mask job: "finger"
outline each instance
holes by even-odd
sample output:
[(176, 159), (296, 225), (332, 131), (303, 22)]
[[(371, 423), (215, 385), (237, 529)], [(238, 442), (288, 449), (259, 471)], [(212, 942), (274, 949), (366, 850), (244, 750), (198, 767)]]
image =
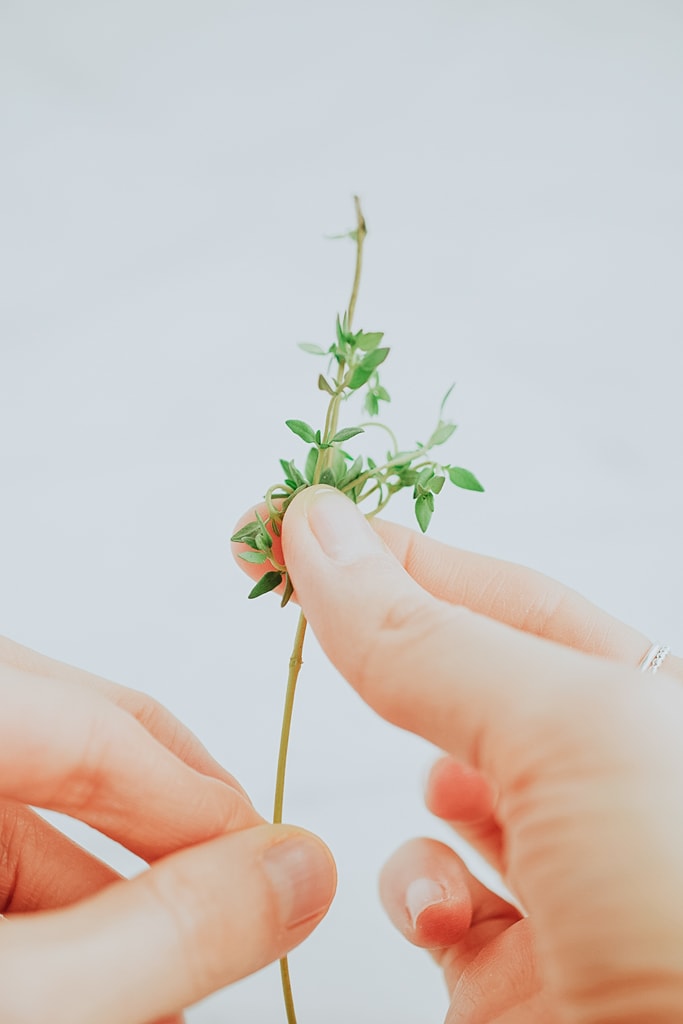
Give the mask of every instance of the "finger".
[(419, 838), (404, 843), (386, 863), (380, 875), (380, 896), (384, 907), (393, 924), (414, 944), (435, 951), (440, 963), (445, 956), (444, 950), (456, 946), (460, 949), (459, 970), (463, 967), (491, 938), (521, 919), (521, 914), (516, 908), (488, 889), (472, 875), (460, 857), (446, 845), (433, 839)]
[(49, 679), (6, 668), (0, 677), (0, 705), (4, 710), (0, 723), (0, 794), (8, 799), (60, 811), (84, 821), (118, 841), (146, 860), (231, 829), (247, 827), (263, 820), (241, 794), (223, 781), (203, 775), (183, 762), (150, 735), (140, 723), (101, 694), (79, 682)]
[(606, 613), (576, 592), (557, 581), (527, 567), (451, 547), (391, 522), (374, 520), (374, 528), (409, 574), (425, 589), (437, 598), (456, 604), (519, 629), (580, 650), (636, 666), (650, 645), (645, 636)]
[[(530, 568), (446, 545), (400, 525), (374, 517), (371, 525), (411, 576), (426, 590), (437, 598), (469, 609), (529, 633), (596, 655), (634, 666), (638, 666), (651, 645), (645, 635), (610, 615), (567, 586)], [(233, 545), (233, 552), (240, 567), (253, 579), (260, 579), (264, 567), (244, 562), (238, 555), (248, 550), (246, 544)], [(683, 659), (669, 655), (662, 669), (683, 681)], [(273, 535), (275, 553), (278, 560), (283, 561), (281, 540)], [(254, 518), (254, 509), (242, 517), (237, 528)], [(266, 512), (265, 504), (257, 507), (261, 514)]]
[(460, 870), (455, 870), (447, 847), (433, 840), (417, 839), (404, 844), (387, 862), (380, 875), (380, 897), (391, 922), (414, 945), (433, 950), (453, 945), (460, 940), (470, 927), (472, 916), (472, 901), (470, 889)]
[(482, 942), (480, 936), (472, 936), (472, 949), (467, 949), (464, 957), (462, 948), (456, 946), (444, 951), (441, 963), (452, 1000), (444, 1024), (547, 1024), (558, 1022), (553, 1001), (548, 993), (544, 992), (537, 959), (532, 923), (529, 918), (524, 918), (495, 932), (495, 925), (490, 929), (492, 937)]
[[(0, 928), (0, 1002), (6, 1022), (49, 1019), (55, 1024), (132, 1024), (172, 1016), (199, 999), (281, 957), (309, 934), (328, 909), (335, 887), (335, 868), (328, 850), (316, 837), (290, 827), (265, 825), (215, 839), (171, 855), (137, 878), (113, 884), (91, 899), (61, 911), (14, 917), (11, 925)], [(29, 979), (40, 978), (40, 985), (29, 984)]]
[(431, 812), (449, 823), (460, 836), (487, 859), (496, 869), (501, 870), (502, 836), (501, 828), (495, 815), (496, 797), (489, 782), (477, 771), (449, 757), (442, 757), (432, 766), (425, 790), (425, 804)]
[(594, 659), (433, 598), (408, 576), (351, 502), (330, 488), (309, 488), (294, 500), (284, 520), (283, 540), (285, 555), (302, 605), (326, 653), (364, 699), (382, 716), (399, 726), (419, 734), (459, 760), (475, 767), (501, 788), (508, 788), (542, 758), (554, 759), (553, 736), (543, 731), (550, 720), (555, 726), (567, 703), (577, 707), (575, 687), (589, 668), (591, 681), (623, 685), (623, 670), (602, 659)]
[(486, 1024), (518, 1006), (530, 1007), (529, 1001), (536, 998), (540, 988), (533, 937), (529, 923), (516, 908), (488, 889), (469, 871), (463, 861), (447, 846), (432, 839), (416, 839), (404, 844), (385, 865), (380, 878), (380, 892), (383, 904), (393, 923), (413, 944), (430, 949), (443, 970), (449, 991), (453, 998), (448, 1020)]
[(34, 675), (67, 682), (80, 682), (106, 696), (110, 701), (136, 718), (145, 729), (180, 759), (203, 774), (218, 778), (247, 795), (239, 784), (206, 750), (193, 733), (161, 704), (148, 695), (101, 678), (81, 669), (57, 661), (21, 645), (4, 637), (0, 637), (0, 665), (4, 664)]
[(29, 809), (19, 804), (2, 801), (0, 807), (0, 911), (14, 913), (62, 907), (91, 895), (120, 877), (115, 871), (88, 853)]

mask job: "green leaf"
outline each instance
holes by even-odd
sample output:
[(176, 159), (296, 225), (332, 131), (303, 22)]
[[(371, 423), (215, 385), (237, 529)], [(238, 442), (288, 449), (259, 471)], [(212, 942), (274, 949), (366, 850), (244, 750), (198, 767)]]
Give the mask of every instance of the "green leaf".
[(291, 578), (287, 572), (285, 579), (285, 587), (282, 598), (281, 603), (281, 607), (285, 607), (289, 601), (293, 594), (293, 588)]
[(334, 487), (336, 486), (335, 476), (333, 472), (330, 468), (325, 468), (322, 472), (318, 481), (322, 484)]
[(390, 402), (391, 400), (390, 396), (386, 389), (383, 386), (379, 385), (374, 389), (374, 393), (378, 399), (386, 402)]
[(282, 581), (283, 575), (280, 571), (269, 571), (264, 574), (256, 584), (248, 595), (248, 599), (252, 599), (258, 597), (278, 587)]
[(260, 524), (256, 521), (252, 521), (242, 527), (230, 538), (231, 542), (252, 544), (255, 538), (260, 532)]
[(436, 429), (429, 440), (427, 447), (431, 447), (443, 444), (451, 437), (457, 428), (456, 424), (443, 422), (440, 422)]
[(430, 465), (421, 470), (417, 478), (416, 485), (422, 488), (426, 488), (434, 475), (434, 470)]
[(415, 503), (415, 512), (416, 518), (422, 532), (426, 532), (432, 517), (434, 509), (434, 496), (430, 492), (419, 496)]
[(367, 353), (363, 358), (359, 366), (368, 367), (374, 370), (378, 366), (385, 361), (390, 352), (390, 348), (378, 348), (373, 351)]
[(340, 486), (345, 486), (357, 478), (362, 473), (363, 465), (363, 460), (362, 456), (358, 456), (346, 471), (344, 476), (340, 482)]
[(373, 372), (387, 357), (390, 350), (387, 348), (378, 348), (371, 352), (367, 353), (353, 371), (347, 385), (352, 390), (356, 390), (364, 385), (369, 379)]
[(314, 475), (318, 460), (319, 454), (317, 447), (310, 448), (307, 458), (304, 473), (309, 484), (313, 484)]
[(255, 564), (263, 564), (266, 560), (267, 556), (265, 552), (261, 550), (256, 551), (251, 551), (240, 553), (239, 557), (247, 562)]
[(364, 432), (364, 429), (360, 427), (347, 427), (349, 428), (344, 428), (339, 431), (331, 438), (331, 442), (343, 442), (355, 436)]
[(343, 351), (348, 344), (353, 344), (354, 340), (352, 335), (349, 335), (346, 325), (346, 312), (344, 315), (344, 320), (343, 325), (340, 319), (337, 315), (336, 326), (336, 332), (339, 345)]
[(324, 355), (329, 354), (321, 346), (311, 343), (305, 342), (301, 342), (303, 343), (298, 343), (298, 347), (302, 350), (308, 353), (316, 355)]
[(450, 479), (453, 484), (463, 489), (475, 491), (483, 492), (484, 488), (473, 473), (461, 467), (447, 467), (447, 471)]
[(334, 395), (334, 391), (332, 387), (323, 374), (320, 374), (318, 380), (318, 389), (327, 393), (332, 396)]
[(444, 485), (445, 481), (445, 477), (441, 475), (435, 475), (429, 484), (429, 488), (432, 493), (436, 494), (440, 493)]
[(315, 433), (313, 429), (310, 425), (303, 421), (295, 419), (285, 421), (289, 429), (307, 443), (313, 443), (315, 440)]
[(367, 383), (371, 376), (373, 371), (371, 368), (365, 368), (361, 365), (358, 365), (354, 370), (348, 380), (347, 385), (350, 390), (357, 390)]
[(372, 416), (377, 416), (379, 413), (379, 401), (376, 393), (374, 390), (368, 392), (365, 397), (364, 403), (364, 407), (368, 414)]
[(384, 336), (384, 332), (376, 332), (366, 333), (360, 330), (355, 336), (356, 343), (359, 349), (368, 352), (372, 351), (377, 348)]

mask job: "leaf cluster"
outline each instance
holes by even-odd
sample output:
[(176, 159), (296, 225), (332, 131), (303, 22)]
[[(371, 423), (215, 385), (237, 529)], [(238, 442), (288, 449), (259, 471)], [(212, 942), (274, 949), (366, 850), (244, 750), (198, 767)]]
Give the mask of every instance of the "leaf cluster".
[[(425, 443), (416, 443), (412, 449), (401, 451), (392, 432), (386, 425), (376, 421), (338, 428), (340, 404), (354, 394), (364, 391), (363, 409), (372, 417), (378, 416), (381, 402), (390, 403), (390, 395), (380, 381), (379, 370), (391, 351), (382, 345), (383, 332), (350, 331), (348, 315), (336, 319), (336, 337), (328, 348), (310, 343), (301, 343), (299, 347), (314, 356), (326, 356), (329, 361), (327, 371), (318, 376), (318, 388), (330, 397), (324, 426), (317, 428), (300, 419), (288, 419), (285, 426), (308, 447), (300, 467), (293, 459), (280, 459), (282, 479), (266, 491), (267, 518), (263, 519), (257, 512), (255, 519), (240, 529), (231, 539), (249, 548), (239, 556), (249, 563), (270, 566), (248, 595), (253, 599), (284, 584), (282, 606), (288, 602), (292, 593), (292, 585), (285, 565), (278, 563), (273, 554), (272, 535), (280, 536), (282, 520), (291, 501), (302, 490), (314, 484), (325, 484), (341, 491), (357, 504), (372, 498), (371, 516), (384, 509), (393, 496), (403, 490), (412, 489), (415, 516), (421, 530), (426, 532), (435, 509), (435, 500), (448, 480), (453, 486), (472, 491), (484, 491), (475, 475), (465, 468), (442, 463), (432, 452), (449, 441), (456, 430), (456, 424), (443, 418), (444, 407), (453, 389), (449, 388), (440, 405), (436, 426)], [(391, 437), (392, 446), (381, 459), (348, 452), (345, 445), (365, 432), (368, 426), (380, 427)]]

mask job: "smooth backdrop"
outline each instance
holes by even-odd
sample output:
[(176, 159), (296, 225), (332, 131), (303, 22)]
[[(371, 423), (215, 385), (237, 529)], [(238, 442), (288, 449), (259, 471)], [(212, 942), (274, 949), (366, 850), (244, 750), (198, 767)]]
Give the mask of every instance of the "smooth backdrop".
[[(2, 0), (0, 15), (0, 631), (43, 652), (152, 693), (180, 716), (242, 781), (264, 812), (270, 806), (284, 679), (295, 615), (271, 600), (246, 602), (247, 583), (232, 564), (228, 542), (234, 520), (278, 478), (278, 457), (296, 455), (298, 443), (282, 424), (290, 416), (320, 422), (319, 365), (295, 347), (304, 340), (328, 344), (351, 287), (353, 246), (323, 237), (353, 227), (352, 193), (361, 194), (370, 230), (357, 325), (384, 332), (393, 352), (384, 379), (394, 400), (386, 416), (406, 444), (426, 437), (444, 390), (457, 381), (450, 408), (459, 426), (449, 453), (483, 480), (487, 494), (450, 493), (440, 501), (431, 533), (449, 542), (528, 564), (560, 578), (656, 638), (681, 646), (681, 441), (683, 214), (683, 7), (674, 0), (333, 0), (96, 1)], [(421, 808), (421, 784), (433, 753), (426, 744), (392, 730), (366, 709), (309, 642), (296, 710), (286, 813), (328, 840), (340, 864), (339, 894), (328, 918), (291, 962), (300, 1022), (423, 1024), (441, 1021), (447, 1001), (436, 968), (392, 931), (378, 904), (375, 879), (382, 860), (404, 839), (420, 833), (449, 837)], [(274, 967), (195, 1007), (189, 1024), (260, 1024), (283, 1021)], [(82, 827), (66, 823), (71, 833), (126, 872), (140, 869), (132, 857)], [(410, 504), (398, 501), (392, 515), (410, 524)]]

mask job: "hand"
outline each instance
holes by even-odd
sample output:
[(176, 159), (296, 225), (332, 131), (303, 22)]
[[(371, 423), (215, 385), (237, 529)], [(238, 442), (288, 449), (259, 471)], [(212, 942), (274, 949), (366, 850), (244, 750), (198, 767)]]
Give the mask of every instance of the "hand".
[[(465, 815), (474, 821), (461, 830), (489, 854), (525, 911), (525, 915), (483, 888), (444, 845), (420, 841), (400, 851), (383, 876), (383, 893), (392, 917), (415, 941), (438, 948), (452, 996), (449, 1023), (521, 1022), (678, 1021), (683, 1003), (683, 824), (683, 768), (681, 663), (671, 657), (656, 676), (644, 676), (634, 668), (649, 646), (647, 639), (534, 573), (456, 552), (385, 524), (372, 529), (350, 502), (329, 489), (311, 488), (294, 500), (284, 520), (283, 548), (299, 599), (325, 651), (363, 698), (390, 722), (428, 738), (451, 757), (433, 778), (428, 797), (446, 817)], [(428, 905), (412, 929), (404, 899), (410, 886), (415, 910), (421, 899)], [(443, 899), (430, 900), (427, 885), (437, 880)], [(377, 535), (382, 533), (397, 559)]]
[[(333, 895), (335, 874), (330, 854), (318, 839), (294, 827), (266, 825), (235, 780), (210, 757), (193, 735), (154, 700), (0, 639), (0, 910), (9, 916), (0, 922), (0, 1019), (6, 1024), (142, 1024), (159, 1019), (176, 1024), (183, 1007), (279, 958), (305, 938), (325, 913)], [(123, 880), (35, 814), (27, 805), (53, 809), (81, 819), (154, 865), (133, 880)]]

